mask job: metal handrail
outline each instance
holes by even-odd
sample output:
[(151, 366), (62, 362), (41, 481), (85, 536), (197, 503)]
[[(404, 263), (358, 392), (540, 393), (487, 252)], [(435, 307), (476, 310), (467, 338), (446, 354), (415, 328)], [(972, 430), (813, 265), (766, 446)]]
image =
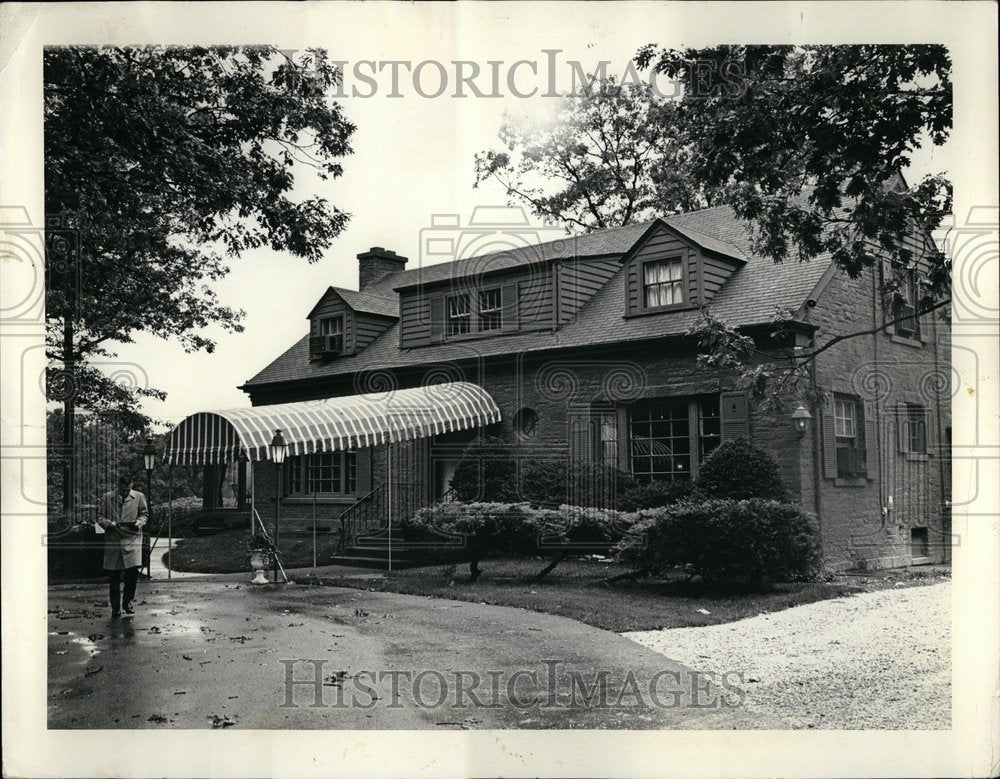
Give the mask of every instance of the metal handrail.
[(376, 523), (382, 524), (382, 517), (387, 491), (387, 483), (383, 482), (358, 500), (339, 515), (340, 533), (339, 545), (341, 553), (361, 533)]

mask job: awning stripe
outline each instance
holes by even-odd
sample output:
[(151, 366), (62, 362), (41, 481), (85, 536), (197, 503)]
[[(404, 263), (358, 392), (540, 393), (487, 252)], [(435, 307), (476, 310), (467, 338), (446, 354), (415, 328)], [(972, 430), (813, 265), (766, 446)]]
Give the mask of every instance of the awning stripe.
[(263, 460), (269, 457), (268, 447), (276, 429), (280, 429), (287, 444), (289, 456), (398, 442), (500, 422), (500, 411), (493, 399), (479, 386), (463, 381), (408, 389), (291, 403), (192, 414), (176, 426), (168, 437), (166, 459), (168, 463), (189, 465), (228, 462), (240, 459)]

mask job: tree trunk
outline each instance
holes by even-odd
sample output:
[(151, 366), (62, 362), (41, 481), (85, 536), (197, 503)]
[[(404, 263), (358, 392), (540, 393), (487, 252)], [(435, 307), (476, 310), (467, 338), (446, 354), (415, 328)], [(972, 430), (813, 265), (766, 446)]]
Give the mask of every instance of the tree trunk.
[(541, 580), (546, 576), (561, 562), (566, 559), (567, 555), (564, 553), (552, 558), (548, 565), (544, 568), (534, 577), (532, 581), (537, 582)]
[(73, 511), (75, 504), (75, 480), (76, 476), (74, 428), (75, 416), (75, 364), (73, 350), (73, 323), (67, 316), (64, 323), (63, 335), (64, 393), (63, 446), (63, 510), (68, 513)]
[(481, 573), (479, 566), (479, 560), (473, 557), (469, 564), (470, 572), (470, 576), (469, 581), (474, 582), (478, 579)]

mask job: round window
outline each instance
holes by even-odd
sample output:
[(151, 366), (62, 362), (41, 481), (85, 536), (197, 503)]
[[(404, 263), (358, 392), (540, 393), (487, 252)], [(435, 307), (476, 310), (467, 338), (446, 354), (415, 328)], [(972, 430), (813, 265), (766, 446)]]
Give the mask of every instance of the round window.
[(538, 416), (536, 412), (530, 408), (522, 408), (516, 412), (513, 422), (515, 432), (522, 438), (529, 438), (534, 437), (537, 428)]

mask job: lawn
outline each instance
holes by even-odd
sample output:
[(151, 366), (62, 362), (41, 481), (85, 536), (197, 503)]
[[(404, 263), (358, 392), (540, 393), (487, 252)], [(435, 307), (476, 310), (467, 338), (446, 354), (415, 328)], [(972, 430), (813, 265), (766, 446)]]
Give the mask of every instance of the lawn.
[[(248, 534), (247, 529), (234, 529), (211, 535), (193, 537), (180, 541), (174, 549), (172, 563), (168, 562), (168, 554), (163, 555), (164, 563), (176, 571), (207, 573), (230, 573), (250, 570), (246, 549)], [(283, 565), (288, 568), (313, 566), (313, 547), (311, 535), (296, 535), (286, 534), (279, 539)], [(316, 533), (317, 565), (328, 565), (337, 545), (337, 533)]]
[[(647, 578), (610, 583), (606, 580), (630, 570), (613, 562), (574, 559), (564, 561), (540, 582), (531, 580), (546, 565), (543, 559), (484, 560), (480, 580), (468, 582), (468, 565), (436, 565), (393, 571), (391, 575), (373, 570), (371, 576), (326, 574), (303, 583), (419, 595), (523, 608), (563, 616), (615, 632), (712, 625), (730, 622), (807, 603), (895, 586), (928, 583), (937, 579), (916, 570), (885, 572), (876, 578), (841, 576), (834, 582), (776, 584), (768, 591), (743, 593), (714, 590), (686, 580), (682, 574), (672, 578)], [(173, 570), (215, 573), (249, 571), (245, 550), (246, 530), (235, 530), (183, 540), (174, 551)], [(288, 535), (280, 539), (285, 568), (313, 566), (312, 536)], [(317, 563), (326, 566), (336, 551), (336, 534), (317, 534)]]
[(389, 576), (378, 574), (371, 577), (321, 577), (316, 583), (370, 590), (402, 593), (517, 607), (563, 616), (615, 632), (710, 625), (729, 622), (802, 604), (857, 593), (863, 588), (850, 584), (809, 583), (775, 585), (771, 591), (745, 594), (714, 592), (680, 579), (647, 579), (609, 584), (605, 580), (628, 570), (615, 564), (589, 561), (565, 561), (541, 582), (532, 582), (530, 578), (541, 569), (545, 561), (525, 560), (488, 560), (483, 565), (483, 576), (473, 584), (467, 581), (467, 566), (434, 566), (396, 571)]

